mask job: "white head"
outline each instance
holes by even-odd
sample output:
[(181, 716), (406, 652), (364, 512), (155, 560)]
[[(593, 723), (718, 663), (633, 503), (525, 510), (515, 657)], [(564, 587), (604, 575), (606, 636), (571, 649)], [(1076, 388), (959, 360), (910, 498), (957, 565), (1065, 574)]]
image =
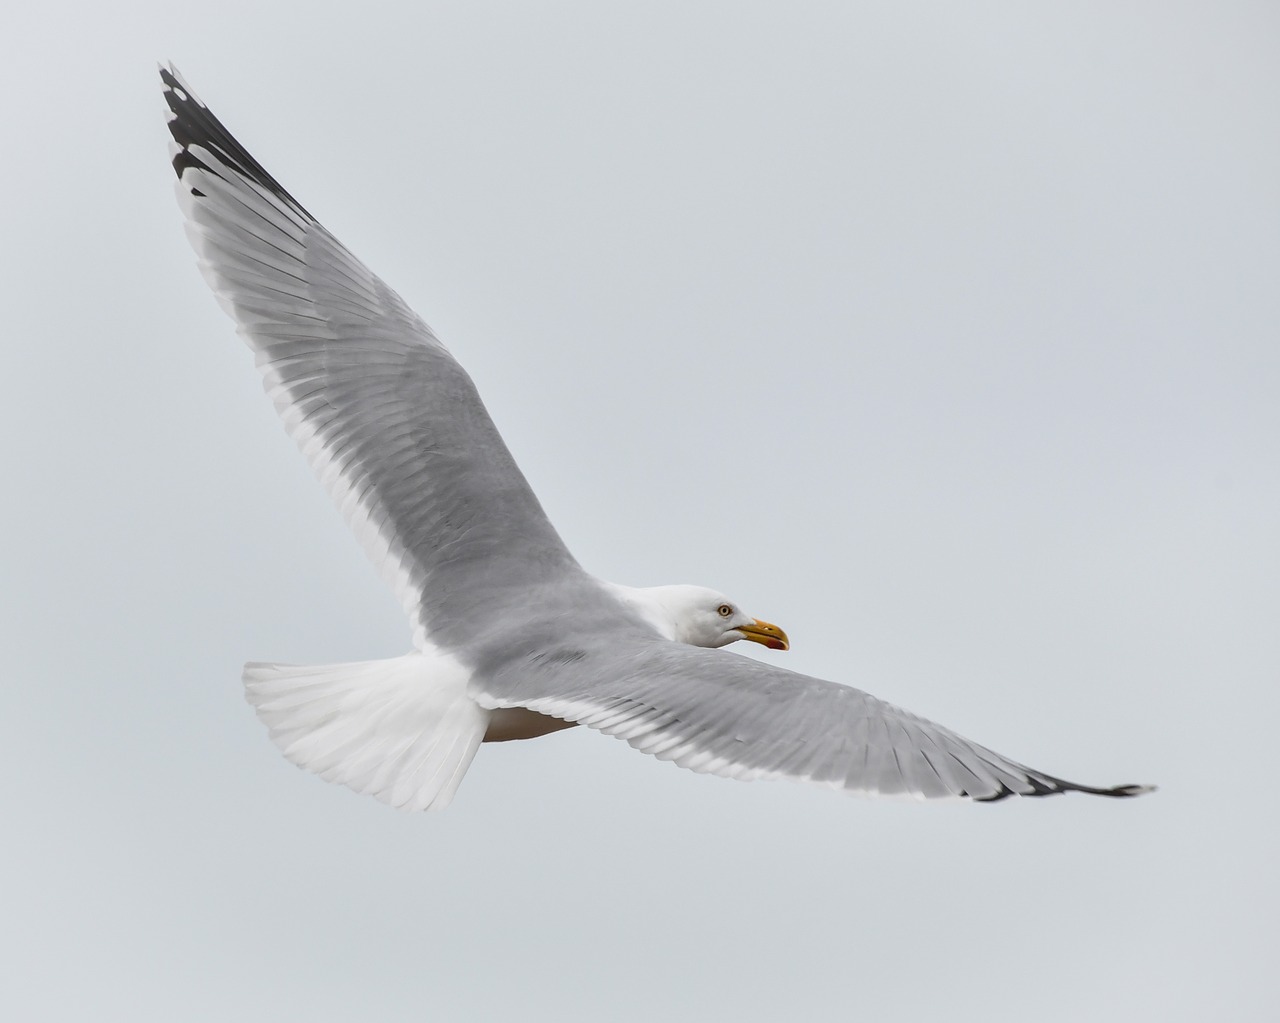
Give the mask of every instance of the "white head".
[(688, 585), (674, 585), (635, 589), (627, 588), (626, 594), (664, 634), (677, 641), (697, 646), (716, 648), (744, 639), (760, 643), (772, 649), (785, 650), (789, 648), (788, 638), (781, 628), (746, 614), (724, 594), (704, 587)]

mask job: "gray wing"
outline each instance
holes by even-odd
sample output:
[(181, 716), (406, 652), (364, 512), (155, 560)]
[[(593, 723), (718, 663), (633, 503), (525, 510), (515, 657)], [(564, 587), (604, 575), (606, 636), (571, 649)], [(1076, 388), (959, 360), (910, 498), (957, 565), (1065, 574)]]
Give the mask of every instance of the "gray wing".
[(491, 674), (472, 677), (472, 694), (487, 708), (522, 706), (541, 713), (577, 722), (623, 739), (638, 750), (689, 769), (744, 780), (778, 777), (817, 783), (856, 793), (992, 801), (1012, 795), (1043, 796), (1072, 790), (1111, 796), (1134, 796), (1150, 789), (1135, 784), (1101, 789), (1068, 782), (1017, 763), (944, 728), (853, 688), (795, 673), (728, 652), (631, 637), (610, 645), (584, 644), (506, 666)]
[(238, 143), (172, 69), (162, 69), (179, 200), (203, 273), (252, 350), (281, 416), (370, 555), (396, 591), (415, 626), (415, 640), (457, 648), (472, 639), (472, 608), (519, 604), (532, 587), (564, 573), (582, 574), (547, 519), (485, 410), (470, 379), (427, 326), (403, 301), (345, 248)]

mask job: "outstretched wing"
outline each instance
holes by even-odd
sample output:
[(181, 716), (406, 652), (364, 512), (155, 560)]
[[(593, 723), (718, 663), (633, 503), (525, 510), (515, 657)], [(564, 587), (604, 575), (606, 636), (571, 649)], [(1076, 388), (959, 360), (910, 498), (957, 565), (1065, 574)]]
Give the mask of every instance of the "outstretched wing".
[(162, 70), (180, 204), (204, 275), (250, 347), (283, 420), (377, 565), (394, 588), (415, 625), (415, 641), (457, 649), (473, 638), (473, 608), (518, 602), (515, 595), (561, 574), (581, 572), (554, 530), (486, 412), (469, 377), (421, 319), (303, 208), (229, 133), (171, 67)]
[(666, 641), (628, 638), (620, 643), (581, 645), (559, 657), (513, 664), (494, 674), (473, 677), (470, 689), (482, 706), (493, 708), (518, 706), (580, 723), (626, 740), (633, 748), (692, 770), (740, 779), (783, 778), (812, 782), (863, 794), (996, 800), (1012, 795), (1043, 796), (1072, 790), (1111, 796), (1132, 796), (1150, 790), (1135, 784), (1101, 789), (1067, 782), (1008, 759), (953, 732), (856, 689), (781, 669), (730, 652), (692, 647)]

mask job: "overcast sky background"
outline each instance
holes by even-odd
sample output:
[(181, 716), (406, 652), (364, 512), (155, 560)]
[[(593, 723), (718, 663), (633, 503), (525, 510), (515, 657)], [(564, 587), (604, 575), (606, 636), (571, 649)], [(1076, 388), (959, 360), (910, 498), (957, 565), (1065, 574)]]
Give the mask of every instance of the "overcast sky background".
[[(6, 678), (0, 690), (0, 762), (5, 767), (0, 1016), (26, 1020), (228, 1021), (948, 1019), (952, 1021), (1262, 1020), (1276, 1005), (1278, 811), (1275, 724), (1280, 705), (1280, 10), (1272, 3), (877, 4), (125, 3), (12, 10), (0, 43), (1, 169), (8, 489), (0, 510)], [(738, 784), (674, 769), (586, 729), (483, 750), (446, 813), (406, 816), (296, 770), (276, 752), (240, 694), (245, 659), (314, 663), (399, 655), (409, 630), (262, 396), (250, 357), (196, 271), (172, 194), (157, 59), (173, 59), (207, 103), (275, 176), (426, 318), (467, 368), (560, 532), (589, 571), (626, 583), (695, 582), (719, 587), (793, 637), (779, 664), (863, 687), (1039, 768), (1087, 783), (1158, 782), (1160, 793), (1133, 802), (1071, 797), (976, 806), (863, 801), (783, 783)]]

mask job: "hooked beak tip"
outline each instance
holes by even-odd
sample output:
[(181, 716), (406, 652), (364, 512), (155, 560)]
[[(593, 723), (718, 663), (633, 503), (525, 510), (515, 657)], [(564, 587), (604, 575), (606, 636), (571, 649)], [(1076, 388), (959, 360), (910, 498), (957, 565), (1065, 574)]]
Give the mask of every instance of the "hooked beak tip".
[(741, 626), (737, 629), (745, 639), (762, 644), (770, 649), (784, 651), (789, 650), (789, 640), (785, 632), (776, 625), (757, 619), (750, 624)]

